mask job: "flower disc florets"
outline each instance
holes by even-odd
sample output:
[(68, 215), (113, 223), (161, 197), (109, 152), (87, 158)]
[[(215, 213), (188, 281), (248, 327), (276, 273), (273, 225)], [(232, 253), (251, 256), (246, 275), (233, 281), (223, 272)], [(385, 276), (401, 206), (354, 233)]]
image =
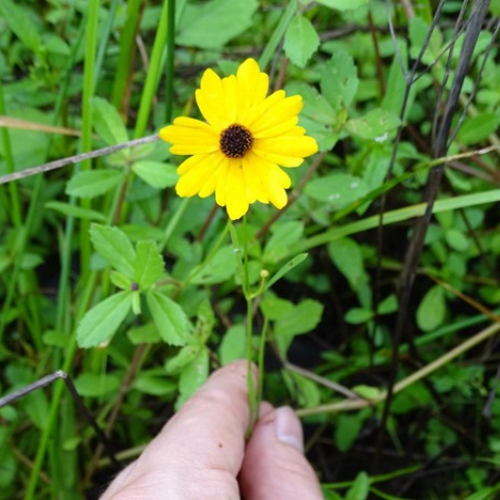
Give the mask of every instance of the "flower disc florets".
[(315, 140), (307, 136), (304, 128), (298, 126), (298, 114), (302, 108), (302, 99), (299, 95), (287, 97), (284, 91), (280, 90), (268, 96), (269, 80), (267, 74), (261, 72), (255, 59), (247, 59), (238, 69), (236, 74), (222, 79), (211, 69), (206, 70), (201, 80), (201, 84), (195, 95), (198, 106), (206, 122), (186, 117), (175, 118), (173, 124), (160, 130), (160, 137), (171, 144), (170, 153), (191, 156), (179, 166), (177, 171), (180, 177), (175, 189), (180, 197), (188, 197), (198, 195), (203, 198), (215, 194), (216, 204), (227, 208), (228, 215), (233, 220), (238, 219), (247, 213), (249, 205), (257, 201), (283, 208), (287, 202), (286, 190), (291, 186), (291, 179), (281, 168), (297, 167), (303, 163), (304, 158), (317, 152), (318, 148)]
[(231, 124), (229, 127), (222, 131), (220, 139), (220, 149), (228, 158), (242, 158), (252, 145), (253, 138), (249, 130), (243, 126), (238, 124)]

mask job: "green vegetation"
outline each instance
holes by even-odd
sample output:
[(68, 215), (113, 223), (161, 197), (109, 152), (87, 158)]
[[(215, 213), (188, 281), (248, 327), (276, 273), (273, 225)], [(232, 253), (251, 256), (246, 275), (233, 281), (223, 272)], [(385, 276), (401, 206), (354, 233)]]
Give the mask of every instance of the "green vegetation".
[[(490, 499), (500, 492), (500, 413), (498, 332), (500, 328), (499, 235), (500, 73), (498, 38), (500, 1), (264, 0), (49, 0), (0, 0), (0, 396), (10, 393), (58, 370), (65, 370), (122, 461), (133, 459), (174, 410), (184, 403), (214, 368), (246, 356), (258, 363), (263, 373), (258, 387), (252, 387), (252, 405), (261, 396), (275, 405), (290, 404), (304, 420), (308, 455), (322, 482), (327, 499), (383, 498)], [(285, 209), (253, 203), (244, 220), (231, 223), (212, 197), (179, 198), (175, 192), (181, 158), (171, 154), (166, 143), (150, 138), (177, 116), (200, 117), (193, 94), (206, 67), (226, 77), (250, 56), (270, 75), (271, 87), (304, 97), (299, 124), (318, 142), (319, 152), (298, 168), (286, 169), (293, 181)], [(0, 409), (0, 498), (95, 498), (114, 472), (97, 436), (60, 380)], [(12, 179), (17, 173), (36, 165), (147, 137), (141, 144), (39, 174)]]

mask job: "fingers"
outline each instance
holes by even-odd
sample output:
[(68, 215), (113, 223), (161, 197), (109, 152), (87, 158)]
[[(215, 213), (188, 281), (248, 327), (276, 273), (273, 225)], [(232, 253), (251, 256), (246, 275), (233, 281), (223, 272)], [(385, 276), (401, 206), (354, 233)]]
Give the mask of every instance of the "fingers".
[(297, 500), (319, 500), (323, 498), (318, 481), (312, 468), (303, 453), (303, 436), (301, 424), (291, 408), (285, 407), (270, 411), (264, 411), (247, 446), (245, 457), (240, 475), (240, 484), (246, 500), (274, 500), (278, 499)]
[(239, 498), (238, 486), (235, 478), (242, 465), (245, 445), (244, 437), (249, 421), (249, 411), (247, 389), (247, 366), (245, 361), (238, 361), (216, 371), (197, 392), (165, 426), (160, 433), (148, 446), (138, 460), (121, 473), (102, 498), (115, 500), (129, 498), (160, 499)]

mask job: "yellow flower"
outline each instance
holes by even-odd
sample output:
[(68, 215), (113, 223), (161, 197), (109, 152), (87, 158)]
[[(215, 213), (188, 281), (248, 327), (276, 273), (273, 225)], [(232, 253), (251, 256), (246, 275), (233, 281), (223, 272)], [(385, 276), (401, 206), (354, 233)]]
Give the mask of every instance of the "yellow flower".
[(206, 122), (186, 117), (175, 118), (173, 124), (160, 130), (159, 134), (162, 139), (172, 144), (170, 150), (173, 154), (192, 155), (181, 164), (177, 170), (180, 178), (176, 186), (176, 193), (182, 197), (198, 196), (205, 198), (215, 193), (216, 204), (227, 208), (228, 215), (233, 220), (240, 219), (254, 202), (271, 203), (279, 209), (284, 207), (288, 200), (285, 189), (291, 186), (291, 179), (280, 167), (296, 167), (302, 164), (304, 158), (317, 152), (318, 148), (315, 140), (305, 135), (305, 129), (297, 125), (299, 113), (303, 107), (301, 95), (287, 97), (284, 91), (280, 90), (267, 97), (269, 82), (268, 75), (260, 71), (258, 64), (254, 59), (248, 59), (238, 67), (237, 74), (221, 79), (211, 68), (205, 71), (195, 95), (198, 106)]

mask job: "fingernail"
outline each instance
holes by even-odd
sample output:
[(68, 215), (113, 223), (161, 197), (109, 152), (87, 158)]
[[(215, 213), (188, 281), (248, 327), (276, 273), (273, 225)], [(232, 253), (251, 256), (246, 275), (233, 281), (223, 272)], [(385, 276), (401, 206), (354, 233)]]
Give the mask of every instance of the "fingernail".
[(303, 453), (304, 449), (303, 442), (303, 433), (301, 423), (293, 411), (290, 407), (282, 407), (277, 409), (275, 415), (275, 430), (278, 440), (292, 446), (300, 452)]

